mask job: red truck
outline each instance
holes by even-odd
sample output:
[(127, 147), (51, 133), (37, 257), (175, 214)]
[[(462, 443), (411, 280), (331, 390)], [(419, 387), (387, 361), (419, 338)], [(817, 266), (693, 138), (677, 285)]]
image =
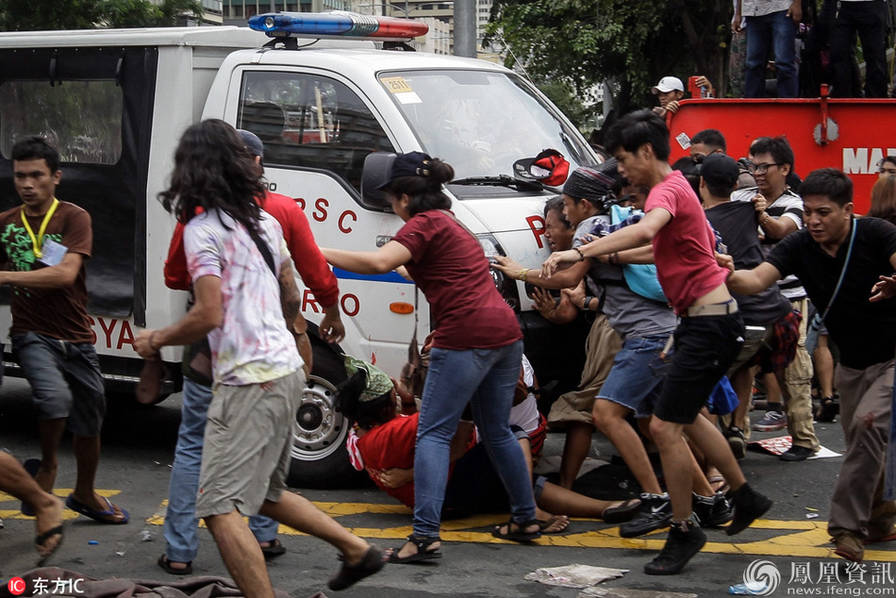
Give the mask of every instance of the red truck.
[(749, 145), (756, 137), (785, 135), (795, 153), (795, 172), (803, 177), (814, 169), (829, 167), (840, 169), (850, 176), (855, 186), (854, 197), (856, 212), (862, 214), (869, 210), (871, 188), (878, 177), (878, 164), (885, 155), (896, 155), (896, 99), (828, 98), (825, 86), (819, 98), (775, 99), (730, 99), (700, 98), (699, 91), (694, 98), (680, 101), (680, 109), (676, 114), (668, 116), (671, 146), (670, 163), (689, 153), (689, 138), (699, 131), (709, 128), (718, 129), (725, 136), (728, 154), (736, 158), (747, 156)]

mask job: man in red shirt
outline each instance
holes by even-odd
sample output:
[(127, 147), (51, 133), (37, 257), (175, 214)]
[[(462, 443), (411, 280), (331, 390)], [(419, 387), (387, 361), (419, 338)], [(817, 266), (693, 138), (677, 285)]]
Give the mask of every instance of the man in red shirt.
[(546, 276), (553, 274), (559, 264), (614, 254), (627, 250), (640, 250), (651, 242), (659, 280), (667, 298), (681, 319), (674, 335), (675, 343), (662, 393), (656, 403), (650, 423), (651, 435), (659, 449), (673, 511), (670, 533), (661, 554), (644, 567), (647, 574), (661, 575), (678, 573), (706, 542), (706, 537), (692, 513), (690, 460), (684, 432), (722, 473), (733, 491), (734, 517), (726, 532), (731, 536), (743, 530), (771, 507), (771, 501), (749, 487), (722, 433), (705, 418), (697, 417), (715, 385), (733, 362), (743, 342), (744, 325), (735, 302), (724, 285), (728, 272), (715, 261), (715, 237), (696, 195), (683, 175), (669, 166), (669, 132), (661, 118), (645, 109), (622, 117), (608, 132), (607, 147), (618, 160), (620, 173), (633, 183), (651, 187), (643, 207), (645, 215), (641, 221), (575, 249), (552, 254), (542, 267)]
[[(185, 367), (182, 415), (169, 489), (169, 498), (164, 527), (167, 551), (158, 558), (158, 565), (171, 575), (189, 575), (192, 571), (192, 561), (198, 552), (197, 524), (195, 506), (206, 416), (212, 396), (209, 380), (197, 380), (189, 369)], [(340, 342), (344, 335), (344, 327), (339, 314), (337, 281), (316, 245), (306, 217), (294, 200), (286, 196), (267, 191), (261, 207), (280, 223), (287, 246), (304, 283), (312, 290), (316, 299), (324, 308), (325, 314), (319, 328), (323, 337), (330, 342)], [(183, 242), (184, 225), (178, 221), (172, 237), (164, 271), (166, 286), (173, 289), (190, 290), (192, 282), (188, 273)], [(285, 549), (277, 538), (278, 523), (271, 518), (256, 515), (249, 518), (249, 526), (259, 543), (267, 560), (284, 554)], [(259, 138), (249, 131), (239, 130), (240, 136), (262, 173), (263, 145)], [(311, 367), (311, 349), (306, 337), (302, 357), (309, 371)]]

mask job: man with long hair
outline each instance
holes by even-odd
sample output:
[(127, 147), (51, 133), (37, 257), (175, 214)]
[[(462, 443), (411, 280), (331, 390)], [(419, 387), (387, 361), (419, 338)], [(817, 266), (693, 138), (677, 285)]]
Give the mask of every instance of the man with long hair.
[(141, 331), (134, 345), (143, 358), (153, 358), (162, 346), (191, 344), (207, 335), (211, 351), (213, 398), (208, 412), (196, 509), (211, 531), (231, 575), (246, 597), (272, 598), (273, 591), (260, 546), (241, 516), (259, 513), (330, 542), (343, 553), (343, 565), (328, 587), (339, 591), (382, 568), (383, 552), (352, 534), (299, 495), (286, 491), (285, 481), (290, 459), (292, 428), (304, 385), (303, 361), (297, 349), (305, 334), (291, 259), (278, 223), (258, 207), (265, 194), (258, 170), (236, 131), (224, 121), (209, 119), (188, 128), (177, 147), (170, 188), (160, 194), (164, 207), (185, 222), (184, 241), (189, 273), (194, 285), (195, 303), (181, 320), (163, 329)]

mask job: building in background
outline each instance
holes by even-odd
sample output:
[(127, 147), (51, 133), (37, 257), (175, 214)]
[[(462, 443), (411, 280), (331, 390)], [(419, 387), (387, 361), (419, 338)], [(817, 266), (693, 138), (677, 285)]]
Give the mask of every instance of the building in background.
[(333, 10), (343, 10), (347, 11), (352, 9), (352, 0), (224, 0), (218, 4), (222, 4), (223, 16), (223, 23), (229, 25), (245, 25), (249, 18), (257, 14), (272, 12), (323, 12)]

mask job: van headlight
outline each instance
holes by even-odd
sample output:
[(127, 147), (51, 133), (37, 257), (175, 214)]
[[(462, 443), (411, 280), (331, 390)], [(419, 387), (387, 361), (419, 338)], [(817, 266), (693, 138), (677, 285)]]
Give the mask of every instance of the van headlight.
[[(515, 310), (519, 309), (520, 303), (516, 284), (514, 280), (507, 277), (500, 271), (490, 268), (490, 272), (497, 289), (508, 305)], [(495, 237), (490, 233), (476, 235), (480, 243), (486, 256), (490, 261), (497, 256), (505, 256), (506, 254)]]

